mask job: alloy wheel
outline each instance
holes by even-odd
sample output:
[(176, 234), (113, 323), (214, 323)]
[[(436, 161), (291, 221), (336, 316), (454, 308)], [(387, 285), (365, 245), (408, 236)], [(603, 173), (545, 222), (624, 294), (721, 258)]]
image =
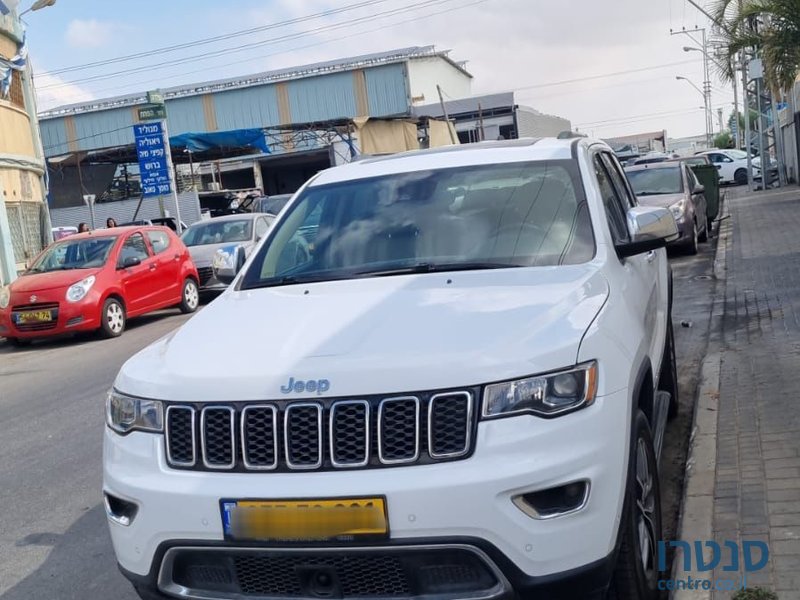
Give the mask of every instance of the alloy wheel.
[(657, 558), (656, 551), (657, 538), (655, 509), (656, 505), (653, 474), (650, 463), (645, 440), (640, 438), (637, 442), (636, 459), (636, 520), (639, 544), (639, 554), (645, 576), (649, 579), (655, 575)]
[(118, 303), (114, 302), (108, 305), (106, 313), (106, 319), (111, 331), (116, 334), (121, 332), (124, 326), (124, 314), (121, 306)]
[(199, 294), (197, 286), (194, 282), (190, 282), (185, 286), (184, 293), (184, 299), (187, 307), (193, 310), (198, 306), (199, 302)]

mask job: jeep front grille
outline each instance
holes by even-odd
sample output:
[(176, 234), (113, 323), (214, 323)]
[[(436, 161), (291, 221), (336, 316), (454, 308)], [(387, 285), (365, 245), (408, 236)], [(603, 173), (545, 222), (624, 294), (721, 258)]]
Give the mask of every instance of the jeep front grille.
[(173, 468), (222, 471), (288, 471), (348, 469), (434, 463), (468, 457), (472, 449), (476, 425), (474, 402), (478, 390), (377, 398), (287, 402), (235, 403), (209, 406), (170, 404), (166, 412), (166, 449), (168, 462)]

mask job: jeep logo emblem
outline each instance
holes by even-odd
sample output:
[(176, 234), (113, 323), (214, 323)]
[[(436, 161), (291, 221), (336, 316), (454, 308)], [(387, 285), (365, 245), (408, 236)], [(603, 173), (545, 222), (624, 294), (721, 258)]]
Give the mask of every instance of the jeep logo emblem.
[(308, 392), (315, 392), (319, 395), (327, 392), (330, 388), (330, 382), (326, 379), (301, 381), (303, 380), (296, 380), (292, 377), (290, 377), (287, 383), (280, 388), (281, 394), (286, 394)]

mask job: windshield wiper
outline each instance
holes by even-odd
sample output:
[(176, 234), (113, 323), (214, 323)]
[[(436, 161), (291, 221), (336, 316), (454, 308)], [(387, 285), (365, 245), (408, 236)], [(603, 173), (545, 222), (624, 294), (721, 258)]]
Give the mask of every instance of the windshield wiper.
[(413, 265), (401, 266), (387, 269), (387, 268), (360, 271), (355, 273), (355, 277), (376, 277), (397, 275), (457, 271), (512, 268), (519, 268), (519, 265), (504, 263), (482, 262), (456, 262), (454, 263), (418, 263)]
[(349, 273), (334, 274), (326, 273), (310, 273), (308, 274), (302, 274), (279, 276), (270, 278), (256, 282), (242, 285), (241, 290), (248, 290), (264, 288), (299, 284), (326, 281), (340, 280), (349, 278), (353, 275)]

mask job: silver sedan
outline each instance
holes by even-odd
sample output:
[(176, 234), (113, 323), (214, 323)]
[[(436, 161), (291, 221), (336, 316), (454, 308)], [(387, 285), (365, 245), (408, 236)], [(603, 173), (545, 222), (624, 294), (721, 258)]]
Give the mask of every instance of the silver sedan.
[(234, 246), (241, 247), (241, 257), (246, 258), (272, 225), (275, 216), (268, 214), (253, 213), (223, 216), (195, 223), (184, 232), (181, 237), (188, 249), (197, 268), (200, 279), (200, 292), (224, 291), (228, 284), (218, 280), (214, 275), (212, 261), (218, 249)]

